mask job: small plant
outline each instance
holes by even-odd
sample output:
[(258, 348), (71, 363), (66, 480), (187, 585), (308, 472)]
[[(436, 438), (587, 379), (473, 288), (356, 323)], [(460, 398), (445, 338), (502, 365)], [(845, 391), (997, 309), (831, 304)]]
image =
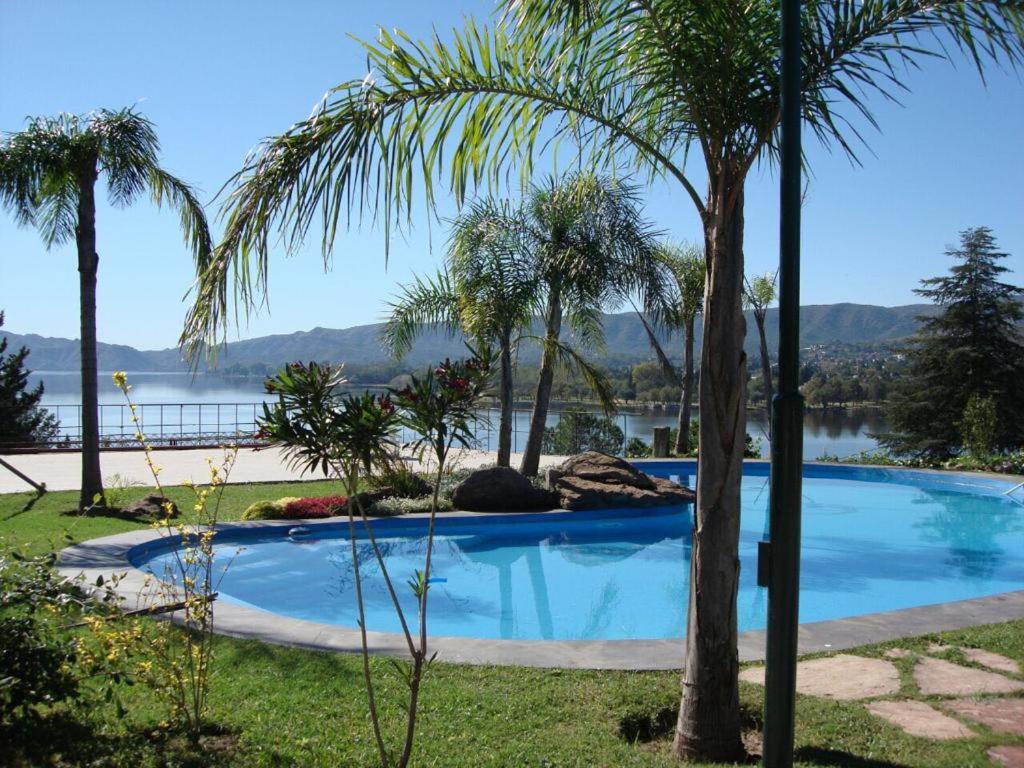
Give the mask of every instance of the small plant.
[[(419, 377), (413, 376), (408, 387), (375, 397), (371, 393), (336, 395), (335, 391), (344, 381), (339, 370), (330, 366), (291, 364), (268, 383), (268, 391), (278, 394), (278, 403), (264, 406), (263, 417), (259, 420), (260, 436), (284, 449), (294, 466), (321, 470), (342, 479), (350, 502), (347, 506), (354, 590), (357, 606), (368, 708), (376, 747), (383, 767), (406, 768), (412, 757), (422, 678), (430, 662), (427, 637), (427, 606), (436, 515), (440, 505), (440, 487), (452, 446), (469, 446), (474, 438), (469, 424), (490, 383), (490, 353), (464, 361), (446, 361)], [(418, 602), (419, 620), (415, 636), (401, 604), (358, 488), (361, 479), (394, 467), (396, 447), (393, 436), (400, 423), (420, 437), (413, 446), (432, 467), (436, 477), (432, 494), (423, 569), (409, 582)], [(398, 617), (411, 661), (405, 665), (396, 662), (409, 691), (402, 748), (395, 754), (386, 745), (370, 662), (356, 525), (358, 517)]]
[(108, 507), (112, 509), (121, 509), (128, 497), (131, 488), (141, 487), (143, 484), (140, 482), (119, 474), (115, 474), (104, 479), (106, 503)]
[(990, 455), (996, 446), (998, 435), (998, 422), (995, 399), (990, 396), (983, 396), (976, 393), (970, 396), (964, 409), (963, 415), (959, 425), (964, 449), (970, 457), (977, 459)]
[[(106, 620), (120, 617), (115, 581), (100, 580), (86, 588), (81, 579), (66, 579), (55, 570), (56, 553), (29, 556), (0, 542), (0, 722), (9, 721), (15, 716), (27, 717), (39, 707), (68, 700), (77, 701), (82, 693), (81, 682), (96, 676), (103, 680), (102, 692), (112, 700), (114, 696), (114, 684), (126, 679), (126, 671), (121, 654), (98, 657), (93, 650), (106, 644)], [(98, 631), (76, 636), (68, 630), (79, 624), (83, 615), (87, 617), (87, 624), (97, 623)]]
[[(139, 676), (165, 699), (169, 707), (169, 724), (183, 731), (193, 746), (197, 746), (206, 724), (214, 648), (214, 602), (219, 584), (227, 571), (228, 563), (216, 563), (214, 541), (224, 487), (237, 456), (237, 447), (227, 447), (219, 463), (208, 458), (209, 480), (205, 487), (184, 483), (195, 495), (191, 511), (175, 519), (173, 504), (165, 500), (163, 518), (154, 522), (152, 526), (177, 545), (170, 549), (173, 557), (162, 578), (155, 583), (151, 601), (173, 608), (184, 631), (177, 631), (166, 623), (148, 646), (149, 659), (139, 664)], [(154, 461), (152, 448), (142, 432), (136, 406), (132, 400), (126, 374), (120, 370), (113, 375), (114, 382), (124, 394), (144, 457), (159, 494), (165, 496), (160, 479), (161, 468)], [(123, 642), (117, 635), (112, 642)]]

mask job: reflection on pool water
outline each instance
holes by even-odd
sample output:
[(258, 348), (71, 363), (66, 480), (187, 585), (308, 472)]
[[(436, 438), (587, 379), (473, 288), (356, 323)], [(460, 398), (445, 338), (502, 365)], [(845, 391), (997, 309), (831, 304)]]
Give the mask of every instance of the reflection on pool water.
[[(647, 510), (439, 518), (432, 572), (428, 630), (435, 635), (541, 640), (681, 638), (685, 628), (692, 509), (688, 506)], [(1024, 589), (1024, 505), (1002, 494), (1011, 484), (985, 478), (888, 469), (808, 465), (804, 470), (801, 622), (827, 620)], [(357, 624), (347, 523), (316, 528), (311, 536), (291, 541), (282, 529), (234, 531), (218, 535), (218, 557), (232, 562), (219, 588), (222, 599), (301, 619), (353, 627)], [(766, 592), (755, 584), (757, 542), (766, 536), (767, 465), (746, 465), (742, 488), (741, 583), (738, 606), (740, 631), (765, 626)], [(372, 523), (409, 616), (416, 616), (415, 600), (405, 583), (423, 563), (425, 520), (388, 519)], [(360, 537), (357, 548), (363, 580), (369, 630), (398, 632), (400, 628), (368, 542)], [(133, 563), (162, 575), (171, 559), (166, 548), (149, 546), (132, 551)], [(651, 462), (644, 470), (693, 484), (694, 462)]]

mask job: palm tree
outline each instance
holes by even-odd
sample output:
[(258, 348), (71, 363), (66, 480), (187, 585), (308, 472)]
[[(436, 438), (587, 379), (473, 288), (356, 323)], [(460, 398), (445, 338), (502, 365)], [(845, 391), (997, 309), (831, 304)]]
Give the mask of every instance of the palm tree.
[(489, 198), (473, 204), (454, 220), (447, 255), (447, 270), (430, 279), (417, 279), (403, 290), (399, 298), (391, 304), (391, 311), (383, 332), (384, 344), (399, 358), (408, 352), (416, 336), (429, 325), (440, 325), (453, 332), (461, 331), (485, 343), (495, 342), (498, 346), (501, 372), (499, 386), (500, 419), (497, 465), (510, 467), (514, 398), (513, 356), (520, 338), (530, 327), (538, 305), (539, 287), (534, 266), (522, 251), (518, 214), (505, 202)]
[(771, 414), (773, 394), (774, 390), (771, 364), (766, 337), (765, 323), (767, 310), (777, 297), (776, 286), (778, 271), (756, 276), (751, 280), (745, 280), (744, 291), (744, 304), (752, 311), (759, 336), (763, 387), (765, 399), (766, 422), (768, 426), (768, 438), (771, 439)]
[(706, 269), (704, 256), (698, 248), (690, 246), (663, 245), (659, 250), (658, 257), (669, 273), (673, 286), (673, 298), (663, 308), (654, 310), (655, 317), (661, 325), (669, 329), (683, 331), (683, 363), (682, 390), (674, 450), (677, 455), (687, 455), (691, 449), (689, 438), (694, 380), (694, 341), (696, 316), (701, 312), (704, 300)]
[[(736, 608), (739, 568), (738, 548), (746, 379), (742, 306), (744, 189), (749, 169), (779, 154), (781, 8), (768, 0), (505, 0), (505, 16), (489, 28), (470, 20), (446, 42), (436, 35), (423, 43), (384, 28), (365, 46), (371, 73), (336, 86), (313, 114), (258, 148), (231, 182), (225, 238), (211, 267), (203, 273), (184, 335), (194, 351), (221, 338), (230, 315), (228, 287), (233, 275), (239, 300), (248, 306), (264, 293), (271, 232), (280, 231), (288, 246), (297, 246), (316, 217), (335, 223), (353, 211), (364, 211), (393, 228), (409, 221), (417, 188), (429, 206), (442, 182), (461, 203), (475, 186), (498, 187), (517, 165), (522, 178), (531, 176), (535, 154), (561, 139), (577, 143), (580, 162), (594, 168), (632, 166), (678, 185), (702, 221), (708, 274), (699, 383), (700, 439), (684, 693), (673, 751), (680, 757), (729, 761), (741, 755)], [(802, 5), (802, 112), (807, 125), (825, 145), (834, 144), (854, 157), (860, 137), (850, 113), (874, 124), (868, 97), (896, 98), (902, 73), (927, 57), (965, 56), (981, 71), (992, 60), (1018, 66), (1024, 59), (1024, 10), (1019, 2), (930, 0), (807, 0)], [(686, 160), (699, 153), (708, 179), (703, 197), (687, 171)], [(329, 255), (337, 228), (323, 229), (322, 248)]]
[(544, 293), (542, 355), (528, 435), (519, 471), (530, 477), (538, 472), (556, 365), (566, 359), (581, 370), (607, 412), (613, 409), (613, 394), (604, 376), (561, 343), (563, 320), (585, 346), (599, 347), (604, 343), (600, 313), (639, 294), (649, 301), (663, 290), (662, 275), (654, 259), (655, 245), (654, 233), (642, 216), (635, 188), (612, 179), (591, 174), (578, 174), (559, 179), (552, 178), (532, 187), (524, 211), (523, 229)]
[(212, 242), (203, 210), (192, 188), (160, 167), (158, 161), (159, 143), (152, 123), (129, 107), (118, 111), (100, 110), (83, 117), (68, 114), (30, 119), (24, 131), (7, 134), (0, 146), (0, 203), (13, 212), (18, 224), (38, 227), (47, 248), (76, 239), (79, 275), (82, 412), (82, 474), (79, 508), (104, 503), (99, 451), (96, 316), (96, 284), (99, 258), (96, 248), (95, 186), (101, 174), (105, 175), (110, 202), (119, 207), (129, 206), (147, 188), (154, 203), (161, 206), (166, 202), (179, 211), (186, 244), (193, 253), (199, 273), (204, 270), (212, 253)]

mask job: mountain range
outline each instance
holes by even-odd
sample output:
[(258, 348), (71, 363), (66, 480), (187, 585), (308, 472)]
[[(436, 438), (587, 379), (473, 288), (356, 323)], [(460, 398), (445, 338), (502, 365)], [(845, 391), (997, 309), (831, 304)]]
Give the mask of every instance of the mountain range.
[[(381, 323), (338, 329), (317, 327), (307, 331), (266, 336), (229, 343), (219, 356), (218, 367), (265, 365), (272, 369), (294, 360), (344, 361), (354, 365), (386, 364), (392, 360), (380, 342)], [(935, 312), (933, 305), (919, 304), (891, 307), (842, 303), (827, 305), (809, 305), (801, 307), (801, 341), (804, 346), (833, 343), (859, 345), (893, 342), (913, 334), (918, 325), (917, 317)], [(139, 350), (129, 346), (100, 343), (98, 349), (100, 371), (165, 372), (188, 370), (177, 348)], [(610, 359), (625, 363), (653, 358), (642, 323), (634, 313), (604, 314), (605, 349), (592, 355), (596, 359)], [(11, 350), (26, 345), (30, 350), (26, 365), (34, 371), (71, 371), (79, 369), (78, 340), (1, 332), (8, 337)], [(448, 357), (456, 357), (464, 353), (463, 340), (434, 327), (424, 332), (404, 360), (411, 368)], [(778, 310), (767, 311), (766, 330), (770, 350), (776, 348), (778, 331)], [(519, 360), (530, 365), (539, 359), (539, 347), (533, 342), (521, 344)], [(756, 355), (757, 337), (753, 317), (747, 312), (747, 354)], [(661, 341), (673, 350), (680, 345), (678, 341), (660, 333)], [(700, 321), (696, 340), (700, 344)]]

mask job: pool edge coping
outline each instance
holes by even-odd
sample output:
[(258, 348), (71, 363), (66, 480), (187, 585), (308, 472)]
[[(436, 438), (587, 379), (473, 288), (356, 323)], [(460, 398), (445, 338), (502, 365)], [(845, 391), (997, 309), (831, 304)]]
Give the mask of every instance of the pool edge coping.
[[(430, 641), (440, 660), (453, 663), (558, 668), (641, 670), (675, 670), (683, 667), (685, 643), (682, 638), (658, 640), (511, 640), (431, 636)], [(843, 650), (868, 644), (1024, 618), (1024, 589), (989, 596), (868, 614), (856, 617), (801, 624), (798, 633), (798, 653), (802, 655)], [(357, 653), (362, 649), (358, 629), (281, 616), (268, 611), (227, 602), (217, 602), (215, 632), (238, 639), (254, 639), (285, 646), (334, 652)], [(129, 562), (130, 550), (168, 538), (160, 529), (141, 529), (89, 540), (63, 549), (59, 558), (59, 572), (68, 579), (83, 576), (87, 585), (95, 582), (97, 577), (124, 574), (115, 587), (129, 609), (146, 605), (145, 591), (152, 578)], [(408, 648), (401, 634), (371, 631), (367, 632), (368, 646), (374, 655), (408, 656)], [(309, 520), (235, 522), (220, 524), (219, 530), (338, 526), (339, 520)], [(752, 630), (738, 634), (739, 658), (741, 662), (763, 661), (766, 630)], [(444, 518), (493, 517), (494, 513), (459, 512), (444, 513)], [(989, 474), (934, 470), (945, 475), (993, 476)], [(404, 519), (429, 518), (429, 513), (400, 516)], [(994, 475), (1012, 484), (1014, 476)], [(500, 515), (527, 514), (511, 511)]]

